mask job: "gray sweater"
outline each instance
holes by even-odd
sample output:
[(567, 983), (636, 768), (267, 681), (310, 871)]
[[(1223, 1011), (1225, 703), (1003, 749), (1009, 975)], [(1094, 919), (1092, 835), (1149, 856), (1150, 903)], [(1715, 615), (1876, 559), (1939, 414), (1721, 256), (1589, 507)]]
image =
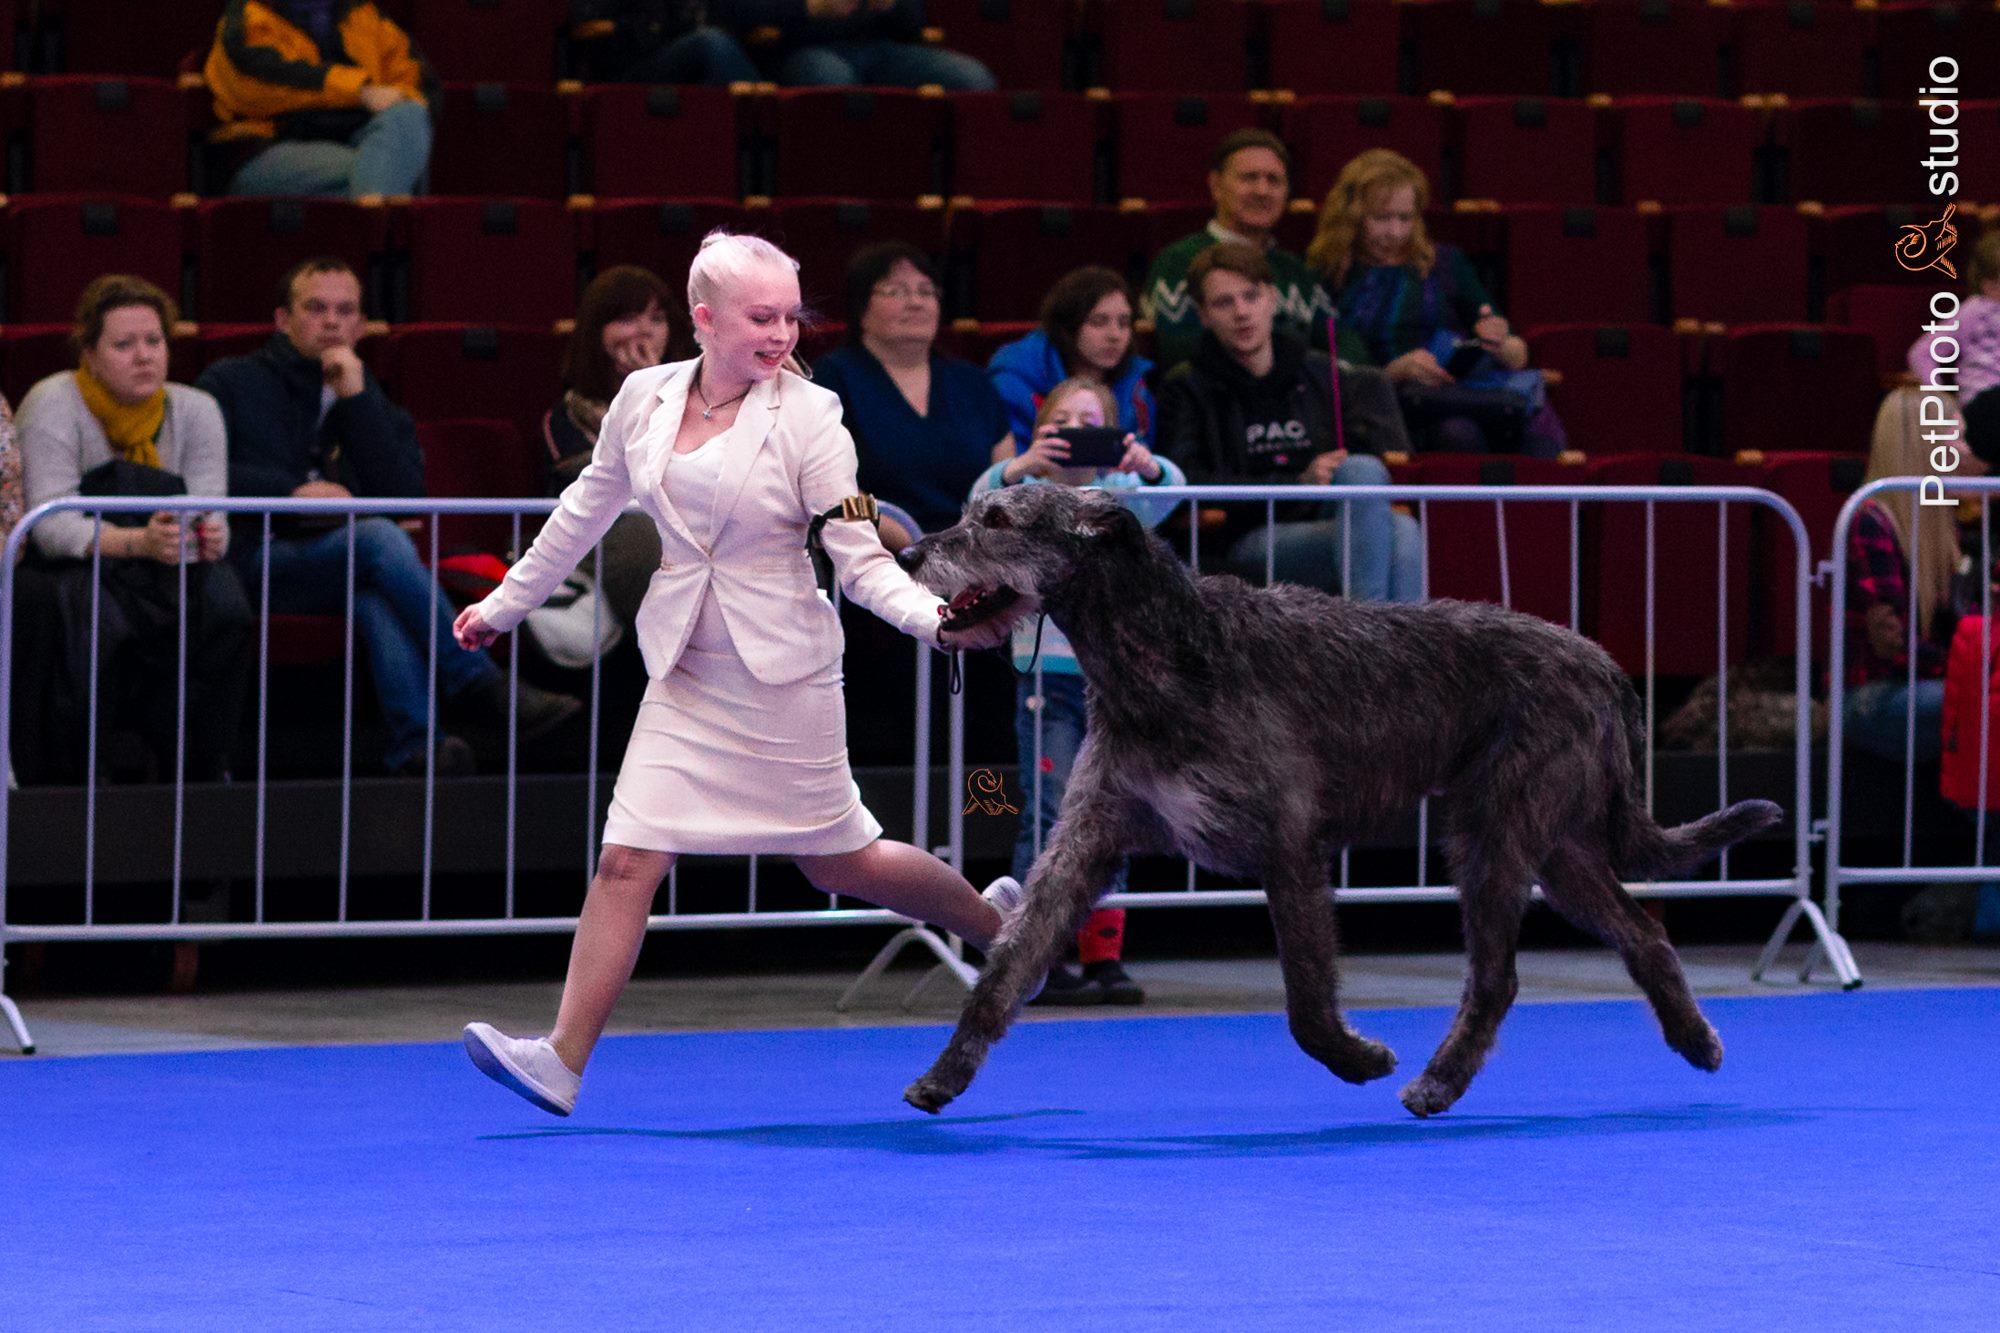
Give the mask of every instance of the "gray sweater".
[[(28, 508), (78, 492), (82, 475), (116, 457), (101, 425), (84, 404), (73, 373), (66, 370), (40, 380), (21, 402), (15, 414)], [(227, 494), (227, 444), (223, 417), (215, 400), (207, 393), (183, 384), (167, 384), (167, 408), (157, 445), (162, 467), (183, 477), (189, 495), (221, 497)], [(96, 522), (84, 512), (54, 514), (36, 524), (30, 536), (38, 552), (49, 558), (85, 558), (90, 554)], [(211, 519), (228, 531), (219, 515)]]

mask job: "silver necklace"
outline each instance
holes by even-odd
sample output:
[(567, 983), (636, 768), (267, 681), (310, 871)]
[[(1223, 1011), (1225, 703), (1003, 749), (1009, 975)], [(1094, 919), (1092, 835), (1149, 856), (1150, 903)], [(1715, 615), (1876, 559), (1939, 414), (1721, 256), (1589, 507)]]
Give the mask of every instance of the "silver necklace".
[(704, 420), (711, 419), (715, 412), (747, 397), (750, 387), (746, 387), (741, 393), (721, 403), (710, 405), (702, 388), (700, 377), (698, 373), (695, 387), (704, 409), (701, 414)]

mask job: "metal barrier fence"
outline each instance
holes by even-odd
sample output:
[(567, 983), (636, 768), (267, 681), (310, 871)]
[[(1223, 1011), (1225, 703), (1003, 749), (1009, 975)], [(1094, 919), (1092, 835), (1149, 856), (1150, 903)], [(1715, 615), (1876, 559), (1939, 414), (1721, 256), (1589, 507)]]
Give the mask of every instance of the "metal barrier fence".
[[(1846, 634), (1849, 571), (1848, 545), (1853, 526), (1864, 504), (1908, 505), (1906, 533), (1916, 533), (1922, 512), (1919, 477), (1882, 478), (1861, 488), (1844, 504), (1837, 521), (1827, 570), (1832, 592), (1829, 698), (1830, 735), (1825, 863), (1825, 915), (1837, 930), (1843, 887), (1906, 884), (1977, 884), (2000, 881), (2000, 863), (1988, 859), (1989, 797), (1995, 777), (1987, 767), (1993, 717), (1983, 679), (1990, 676), (1994, 650), (1991, 512), (1991, 498), (2000, 492), (2000, 479), (1944, 479), (1944, 496), (1978, 498), (1980, 549), (1974, 568), (1980, 588), (1982, 681), (1975, 809), (1969, 812), (1973, 863), (1965, 866), (1918, 864), (1914, 856), (1921, 808), (1916, 778), (1927, 766), (1928, 745), (1939, 743), (1938, 724), (1921, 708), (1904, 704), (1901, 768), (1901, 842), (1899, 862), (1885, 866), (1849, 865), (1845, 826), (1849, 743), (1846, 709), (1850, 696)], [(1923, 686), (1941, 687), (1941, 681), (1920, 678), (1918, 596), (1923, 557), (1922, 542), (1911, 539), (1907, 553), (1909, 602), (1903, 615), (1906, 665), (1901, 683), (1907, 700)], [(1817, 952), (1807, 959), (1808, 974), (1818, 961)]]
[[(97, 920), (93, 852), (96, 842), (95, 705), (91, 705), (91, 770), (86, 790), (84, 910), (76, 922), (20, 924), (8, 917), (9, 857), (0, 854), (0, 952), (10, 942), (70, 940), (176, 940), (568, 932), (578, 923), (575, 915), (516, 916), (514, 878), (518, 742), (510, 719), (507, 740), (505, 909), (497, 916), (440, 918), (432, 916), (434, 774), (425, 773), (420, 914), (408, 919), (356, 918), (349, 911), (353, 754), (354, 527), (361, 516), (429, 519), (428, 564), (438, 563), (438, 517), (512, 513), (517, 550), (523, 516), (546, 514), (550, 500), (308, 500), (70, 497), (40, 506), (21, 522), (0, 552), (0, 734), (8, 734), (12, 708), (15, 556), (33, 525), (51, 513), (137, 514), (158, 511), (263, 515), (262, 541), (271, 541), (273, 516), (344, 515), (348, 534), (338, 908), (325, 920), (267, 920), (265, 870), (269, 787), (266, 775), (270, 664), (268, 583), (260, 581), (258, 612), (254, 915), (248, 922), (181, 921), (180, 888), (185, 812), (186, 626), (180, 627), (172, 889), (167, 921), (112, 924)], [(1631, 885), (1643, 897), (1766, 896), (1789, 902), (1752, 975), (1763, 976), (1803, 916), (1815, 934), (1811, 962), (1824, 956), (1848, 986), (1860, 983), (1850, 952), (1810, 896), (1809, 555), (1803, 522), (1789, 504), (1770, 492), (1741, 487), (1385, 486), (1152, 487), (1146, 496), (1216, 503), (1263, 502), (1269, 517), (1279, 502), (1388, 500), (1413, 504), (1426, 534), (1461, 504), (1493, 506), (1504, 601), (1509, 601), (1508, 509), (1518, 505), (1566, 505), (1569, 523), (1569, 625), (1581, 628), (1582, 506), (1642, 506), (1644, 519), (1646, 704), (1652, 717), (1656, 683), (1656, 519), (1661, 506), (1677, 516), (1690, 505), (1716, 507), (1718, 673), (1724, 679), (1715, 772), (1718, 800), (1727, 802), (1731, 787), (1726, 680), (1730, 669), (1728, 607), (1732, 563), (1730, 512), (1737, 505), (1769, 512), (1792, 538), (1797, 710), (1792, 786), (1793, 864), (1787, 875), (1731, 878), (1726, 854), (1719, 878)], [(650, 929), (707, 929), (775, 925), (905, 924), (907, 919), (881, 909), (844, 907), (834, 895), (821, 910), (772, 910), (758, 906), (758, 858), (750, 857), (743, 910), (682, 912), (677, 889), (678, 865), (667, 883), (665, 910), (649, 918)], [(1357, 886), (1350, 881), (1350, 854), (1343, 851), (1335, 893), (1343, 902), (1448, 902), (1455, 894), (1430, 871), (1429, 802), (1417, 814), (1415, 883), (1399, 886)], [(912, 827), (917, 845), (929, 846), (931, 652), (919, 645)], [(1200, 888), (1190, 864), (1183, 889), (1121, 893), (1105, 901), (1124, 906), (1215, 906), (1262, 903), (1262, 890)], [(907, 944), (923, 947), (963, 980), (970, 974), (954, 943), (914, 926), (893, 938), (841, 1001), (842, 1007)], [(586, 878), (595, 860), (600, 672), (591, 670), (589, 771), (581, 847)], [(950, 700), (947, 792), (965, 790), (963, 697)], [(965, 811), (954, 801), (940, 855), (963, 869)], [(24, 1049), (33, 1048), (18, 1010), (0, 986), (0, 1006)], [(0, 788), (0, 849), (9, 848), (11, 794)], [(437, 664), (434, 643), (429, 664), (431, 729), (435, 736)], [(1646, 800), (1654, 801), (1654, 747), (1648, 728)], [(1189, 525), (1189, 559), (1199, 559), (1199, 522)], [(518, 636), (507, 671), (518, 677)], [(432, 608), (443, 593), (431, 579)], [(1427, 556), (1423, 573), (1428, 596), (1431, 568)]]

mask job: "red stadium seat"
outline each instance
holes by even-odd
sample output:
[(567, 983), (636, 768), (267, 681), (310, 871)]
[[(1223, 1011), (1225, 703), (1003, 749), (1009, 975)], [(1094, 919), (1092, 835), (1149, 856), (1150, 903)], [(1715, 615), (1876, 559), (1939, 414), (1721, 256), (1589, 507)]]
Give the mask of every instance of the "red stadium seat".
[(560, 366), (563, 337), (548, 328), (451, 324), (405, 324), (392, 330), (373, 362), (388, 395), (421, 422), (474, 418), (503, 419), (513, 423), (523, 441), (539, 441), (542, 417), (561, 397)]
[(1880, 394), (1873, 337), (1862, 331), (1830, 326), (1741, 326), (1708, 346), (1709, 368), (1721, 387), (1720, 443), (1725, 456), (1752, 449), (1765, 452), (1802, 450), (1865, 453)]
[(344, 259), (360, 273), (369, 311), (382, 315), (378, 280), (379, 260), (387, 244), (388, 214), (386, 208), (334, 198), (267, 199), (246, 198), (204, 200), (196, 215), (197, 302), (193, 314), (203, 321), (268, 321), (278, 302), (277, 284), (285, 272), (302, 259), (325, 255)]
[(1976, 4), (1940, 4), (1913, 2), (1885, 5), (1875, 15), (1879, 70), (1877, 95), (1887, 99), (1914, 97), (1924, 88), (1938, 86), (1931, 74), (1932, 62), (1943, 56), (1957, 60), (1956, 95), (1962, 101), (2000, 98), (2000, 67), (1991, 57), (2000, 47), (2000, 10)]
[(1301, 94), (1390, 95), (1396, 93), (1401, 29), (1398, 7), (1387, 0), (1282, 0), (1265, 6), (1269, 55), (1267, 85)]
[(1645, 94), (1710, 98), (1725, 94), (1725, 60), (1732, 33), (1729, 11), (1692, 0), (1641, 0), (1637, 3), (1600, 3), (1584, 8), (1585, 74), (1583, 87), (1592, 92), (1619, 96)]
[(463, 80), (523, 85), (549, 85), (554, 79), (558, 29), (565, 24), (568, 10), (565, 0), (407, 0), (408, 19), (404, 27), (431, 64)]
[(942, 192), (940, 160), (945, 133), (946, 99), (914, 91), (891, 89), (829, 88), (783, 90), (766, 100), (766, 132), (776, 141), (769, 194), (779, 195), (907, 200)]
[(564, 205), (550, 201), (418, 199), (409, 211), (408, 318), (420, 321), (511, 322), (552, 321), (573, 316), (576, 302), (576, 224)]
[(1243, 128), (1264, 128), (1263, 110), (1243, 94), (1200, 95), (1120, 94), (1113, 99), (1113, 116), (1116, 127), (1118, 197), (1167, 202), (1208, 200), (1206, 178), (1217, 147), (1230, 133)]
[(988, 363), (999, 347), (1017, 340), (1038, 327), (1035, 321), (1007, 321), (981, 324), (973, 321), (958, 321), (946, 330), (942, 338), (951, 353), (983, 367)]
[(1918, 285), (1860, 284), (1836, 290), (1827, 300), (1827, 323), (1862, 330), (1874, 337), (1877, 371), (1885, 377), (1906, 371), (1908, 350), (1919, 339), (1923, 325), (1932, 321), (1930, 306), (1931, 291)]
[[(1808, 572), (1831, 555), (1831, 545), (1838, 515), (1846, 500), (1861, 484), (1866, 468), (1866, 457), (1850, 454), (1804, 453), (1773, 455), (1763, 462), (1757, 484), (1780, 495), (1799, 513), (1808, 535)], [(1758, 559), (1756, 583), (1763, 590), (1759, 629), (1761, 655), (1790, 656), (1796, 653), (1795, 573), (1796, 569), (1795, 539), (1788, 524), (1776, 513), (1759, 511), (1755, 522)], [(1823, 661), (1827, 651), (1830, 599), (1824, 586), (1811, 589), (1812, 628), (1809, 653), (1815, 661)]]
[(181, 91), (166, 79), (60, 77), (35, 79), (27, 86), (29, 123), (27, 177), (31, 189), (47, 193), (107, 191), (163, 200), (188, 188), (189, 136)]
[(223, 5), (202, 3), (176, 3), (171, 0), (61, 0), (60, 4), (46, 1), (40, 6), (44, 18), (61, 15), (61, 68), (73, 74), (104, 74), (173, 78), (185, 56), (197, 51), (204, 56), (213, 42)]
[(980, 199), (1033, 200), (1059, 203), (1091, 203), (1097, 200), (1100, 105), (1081, 94), (1028, 91), (956, 94), (951, 98), (953, 151), (952, 194)]
[(927, 0), (926, 21), (941, 30), (941, 46), (978, 58), (994, 75), (1000, 88), (1051, 91), (1063, 87), (1066, 62), (1065, 46), (1070, 30), (1069, 6), (1044, 0)]
[(1597, 110), (1576, 100), (1471, 98), (1459, 100), (1462, 160), (1456, 193), (1460, 198), (1495, 199), (1505, 203), (1590, 204), (1598, 199), (1596, 159)]
[(495, 83), (469, 84), (445, 84), (437, 121), (437, 136), (431, 160), (431, 192), (438, 195), (501, 196), (559, 199), (569, 194), (567, 147), (570, 99), (546, 87), (511, 87)]
[(752, 213), (730, 199), (628, 200), (599, 205), (584, 215), (597, 273), (616, 265), (636, 265), (651, 270), (676, 291), (684, 290), (687, 273), (706, 233), (719, 227), (734, 232), (751, 230)]
[[(1922, 209), (1905, 204), (1834, 206), (1809, 219), (1812, 249), (1823, 270), (1825, 289), (1832, 291), (1862, 283), (1902, 285), (1929, 290), (1958, 285), (1954, 279), (1935, 269), (1909, 270), (1896, 260), (1895, 245), (1907, 227), (1927, 225), (1943, 213), (1944, 204)], [(1959, 228), (1960, 244), (1949, 257), (1961, 275), (1976, 230), (1965, 213), (1957, 212), (1954, 219)]]
[[(1568, 501), (1510, 501), (1501, 506), (1492, 501), (1429, 501), (1422, 516), (1429, 563), (1429, 597), (1496, 603), (1567, 626), (1571, 624), (1571, 507)], [(1584, 468), (1554, 461), (1505, 456), (1429, 454), (1417, 459), (1416, 480), (1427, 486), (1587, 486), (1592, 480)], [(1583, 568), (1580, 520), (1576, 567)]]
[(1231, 0), (1113, 0), (1087, 8), (1087, 27), (1100, 45), (1098, 83), (1120, 91), (1220, 93), (1245, 90), (1251, 86), (1251, 6)]
[(1873, 35), (1873, 13), (1857, 8), (1816, 4), (1809, 0), (1775, 0), (1771, 3), (1746, 4), (1735, 9), (1738, 92), (1746, 94), (1782, 93), (1791, 97), (1850, 98), (1866, 96), (1865, 69), (1867, 51)]
[[(1699, 676), (1715, 673), (1724, 655), (1732, 665), (1748, 657), (1752, 549), (1750, 504), (1729, 504), (1725, 522), (1714, 503), (1652, 502), (1651, 660), (1660, 675)], [(1586, 611), (1586, 628), (1629, 674), (1643, 674), (1648, 663), (1647, 502), (1616, 502), (1599, 505), (1587, 543), (1595, 572)], [(1598, 483), (1609, 486), (1756, 486), (1757, 470), (1724, 460), (1681, 455), (1616, 459), (1589, 465)], [(1721, 547), (1725, 542), (1730, 578), (1721, 581)]]
[(585, 189), (601, 198), (696, 197), (735, 198), (741, 193), (739, 162), (744, 102), (724, 89), (700, 87), (605, 85), (586, 89), (581, 96), (581, 142)]
[(1295, 192), (1310, 198), (1321, 199), (1349, 160), (1368, 148), (1389, 148), (1410, 159), (1430, 181), (1434, 201), (1445, 200), (1444, 151), (1448, 136), (1447, 109), (1420, 97), (1304, 97), (1283, 110), (1281, 135), (1293, 152), (1292, 182)]
[(1857, 101), (1796, 102), (1774, 114), (1773, 133), (1786, 162), (1784, 199), (1831, 204), (1889, 204), (1925, 197), (1926, 174), (1919, 164), (1926, 157), (1925, 114), (1913, 104)]
[(1449, 91), (1457, 95), (1552, 96), (1567, 92), (1559, 73), (1567, 47), (1574, 42), (1574, 24), (1569, 11), (1527, 0), (1436, 0), (1407, 9), (1408, 29), (1415, 48), (1417, 92)]
[(1506, 312), (1511, 322), (1522, 328), (1573, 323), (1645, 324), (1653, 320), (1653, 309), (1646, 219), (1631, 209), (1561, 208), (1534, 206), (1506, 210)]
[(1620, 101), (1610, 112), (1619, 198), (1626, 203), (1650, 202), (1682, 204), (1748, 204), (1759, 198), (1757, 155), (1766, 134), (1760, 111), (1724, 100), (1646, 98)]
[[(202, 368), (229, 357), (254, 354), (268, 342), (275, 329), (269, 317), (261, 321), (203, 323), (198, 330), (197, 360)], [(372, 370), (380, 351), (381, 338), (364, 339), (359, 351)]]
[(755, 229), (785, 248), (800, 264), (801, 290), (808, 308), (827, 316), (843, 315), (845, 274), (854, 252), (883, 241), (903, 241), (915, 246), (937, 261), (945, 252), (944, 213), (940, 207), (910, 203), (886, 203), (840, 200), (792, 200), (780, 202)]
[(180, 291), (183, 221), (180, 211), (163, 202), (128, 197), (20, 196), (12, 200), (6, 211), (7, 298), (4, 318), (9, 322), (50, 322), (70, 319), (83, 286), (101, 274), (118, 271), (144, 277), (172, 295)]
[[(423, 421), (416, 431), (423, 458), (426, 496), (441, 498), (536, 498), (546, 494), (541, 463), (513, 421), (493, 419), (447, 419)], [(440, 555), (472, 550), (501, 554), (525, 547), (540, 524), (540, 517), (522, 516), (520, 543), (515, 542), (515, 515), (440, 516), (438, 546)], [(418, 551), (428, 560), (430, 536), (425, 532), (417, 534)]]
[(1149, 231), (1144, 213), (1105, 206), (1067, 207), (999, 205), (955, 209), (948, 222), (948, 249), (956, 261), (971, 267), (971, 310), (963, 313), (984, 321), (1034, 319), (1049, 287), (1072, 268), (1095, 263), (1132, 276), (1148, 256)]
[(1672, 454), (1683, 450), (1683, 357), (1678, 339), (1666, 329), (1641, 323), (1627, 326), (1574, 325), (1545, 328), (1528, 335), (1531, 365), (1560, 374), (1560, 381), (1549, 388), (1549, 404), (1562, 420), (1572, 446), (1598, 457), (1653, 453)]
[(1703, 206), (1668, 210), (1669, 315), (1674, 318), (1733, 324), (1764, 322), (1804, 322), (1807, 318), (1808, 284), (1808, 230), (1805, 218), (1789, 207)]

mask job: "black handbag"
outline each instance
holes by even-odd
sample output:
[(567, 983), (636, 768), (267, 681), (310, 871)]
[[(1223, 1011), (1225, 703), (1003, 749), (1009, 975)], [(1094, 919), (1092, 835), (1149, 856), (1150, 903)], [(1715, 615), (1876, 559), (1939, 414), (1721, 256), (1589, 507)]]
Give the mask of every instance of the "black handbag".
[[(143, 635), (169, 631), (179, 616), (181, 571), (174, 565), (139, 557), (103, 561), (103, 585), (134, 633)], [(78, 495), (112, 497), (153, 497), (186, 496), (187, 488), (183, 477), (165, 469), (116, 457), (83, 474), (79, 480)], [(190, 601), (198, 598), (205, 583), (208, 567), (190, 552), (185, 573)], [(104, 523), (121, 527), (144, 527), (155, 510), (104, 514)], [(195, 517), (190, 512), (177, 515), (184, 525)]]
[(1423, 429), (1448, 418), (1461, 417), (1474, 421), (1497, 451), (1518, 451), (1524, 436), (1529, 413), (1527, 402), (1517, 391), (1495, 388), (1473, 388), (1455, 384), (1429, 386), (1403, 380), (1396, 388), (1409, 433), (1414, 437)]
[[(185, 481), (181, 476), (165, 469), (120, 458), (115, 458), (81, 475), (78, 487), (78, 495), (104, 497), (183, 496), (188, 493)], [(107, 513), (103, 516), (106, 523), (121, 527), (143, 527), (151, 520), (151, 512), (139, 511), (122, 513)]]

